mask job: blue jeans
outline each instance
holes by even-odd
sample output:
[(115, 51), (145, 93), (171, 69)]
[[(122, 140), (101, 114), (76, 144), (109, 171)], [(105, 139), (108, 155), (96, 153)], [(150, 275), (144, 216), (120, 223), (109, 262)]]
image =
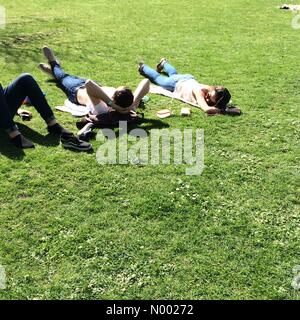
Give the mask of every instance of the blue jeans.
[(167, 62), (166, 63), (165, 61), (163, 70), (167, 75), (168, 76), (164, 76), (159, 73), (155, 70), (149, 67), (148, 65), (144, 64), (141, 71), (143, 75), (147, 78), (153, 83), (164, 88), (165, 89), (172, 92), (174, 91), (177, 83), (181, 81), (185, 81), (187, 80), (194, 79), (193, 75), (187, 74), (178, 74), (176, 69), (171, 65)]
[(4, 89), (0, 83), (0, 127), (8, 132), (14, 131), (18, 129), (13, 119), (26, 97), (30, 97), (29, 98), (32, 104), (39, 113), (46, 123), (48, 123), (55, 119), (53, 112), (50, 107), (42, 91), (37, 83), (33, 77), (29, 74), (24, 74), (20, 76)]
[(67, 74), (64, 71), (57, 62), (52, 62), (51, 64), (52, 72), (59, 87), (66, 95), (71, 102), (77, 104), (78, 104), (77, 97), (77, 92), (79, 88), (84, 86), (86, 81), (86, 79), (81, 78)]

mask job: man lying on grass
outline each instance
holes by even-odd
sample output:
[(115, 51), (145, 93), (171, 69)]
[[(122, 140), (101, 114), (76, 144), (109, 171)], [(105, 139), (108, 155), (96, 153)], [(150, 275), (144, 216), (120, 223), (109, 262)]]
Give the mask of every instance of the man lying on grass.
[[(231, 95), (227, 89), (221, 86), (210, 86), (201, 84), (190, 74), (178, 74), (177, 70), (163, 57), (155, 70), (151, 68), (142, 61), (139, 65), (139, 73), (155, 84), (169, 91), (174, 92), (174, 97), (178, 97), (180, 99), (199, 106), (203, 111), (210, 115), (223, 114), (240, 115), (241, 111), (237, 108), (228, 108), (231, 99)], [(168, 76), (161, 75), (162, 72)]]
[(134, 93), (128, 88), (123, 86), (118, 88), (100, 86), (94, 81), (66, 74), (61, 67), (52, 50), (45, 46), (43, 49), (44, 54), (47, 59), (49, 64), (40, 64), (39, 67), (42, 71), (46, 73), (55, 79), (58, 85), (66, 94), (70, 102), (81, 105), (86, 106), (92, 115), (99, 115), (108, 113), (111, 109), (123, 114), (129, 113), (135, 110), (139, 105), (143, 97), (149, 92), (150, 86), (149, 80), (142, 80)]
[(91, 145), (85, 142), (81, 141), (70, 132), (62, 127), (57, 121), (41, 89), (33, 77), (29, 74), (23, 74), (4, 89), (0, 83), (0, 127), (8, 132), (11, 141), (16, 147), (24, 149), (29, 148), (34, 148), (34, 144), (22, 135), (19, 130), (13, 119), (16, 114), (24, 113), (30, 116), (30, 112), (19, 109), (26, 97), (28, 97), (35, 108), (40, 114), (47, 124), (48, 133), (55, 135), (60, 136), (64, 147), (74, 149), (81, 151), (87, 151), (91, 149)]

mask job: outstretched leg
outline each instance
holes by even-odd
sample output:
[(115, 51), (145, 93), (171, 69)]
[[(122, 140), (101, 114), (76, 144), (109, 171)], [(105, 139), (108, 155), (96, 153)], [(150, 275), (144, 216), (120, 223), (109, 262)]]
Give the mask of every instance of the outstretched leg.
[(64, 72), (64, 71), (61, 67), (59, 62), (54, 53), (49, 47), (45, 46), (44, 48), (43, 46), (43, 52), (49, 63), (51, 67), (52, 73), (53, 76), (57, 83), (59, 87), (67, 96), (69, 100), (73, 103), (77, 104), (77, 91), (79, 88), (84, 86), (86, 82), (86, 79), (85, 79), (70, 75)]
[(157, 71), (160, 72), (164, 71), (165, 73), (177, 83), (180, 81), (184, 81), (192, 79), (194, 79), (194, 76), (190, 74), (178, 74), (177, 70), (164, 58), (163, 57), (157, 66)]
[(169, 77), (174, 75), (178, 74), (177, 70), (166, 60), (165, 61), (163, 64), (163, 71), (166, 72)]
[(173, 92), (175, 89), (176, 85), (176, 81), (173, 79), (172, 78), (163, 76), (155, 70), (151, 68), (147, 65), (145, 64), (141, 64), (139, 68), (139, 70), (140, 74), (147, 78), (152, 82), (160, 86), (169, 91)]
[(69, 100), (73, 103), (77, 104), (77, 90), (85, 85), (86, 81), (86, 79), (66, 74), (59, 64), (55, 61), (50, 63), (52, 70), (53, 75), (59, 87), (67, 96)]

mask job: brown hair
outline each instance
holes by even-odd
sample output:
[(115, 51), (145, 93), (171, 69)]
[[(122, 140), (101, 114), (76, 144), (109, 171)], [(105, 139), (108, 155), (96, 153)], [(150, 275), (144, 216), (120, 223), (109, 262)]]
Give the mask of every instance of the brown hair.
[(132, 92), (129, 88), (125, 87), (124, 87), (117, 89), (113, 97), (113, 99), (116, 105), (121, 106), (119, 107), (127, 108), (131, 106), (134, 100), (134, 97)]
[(216, 107), (217, 108), (224, 111), (226, 109), (227, 105), (230, 101), (231, 99), (231, 95), (227, 88), (221, 87), (215, 87), (216, 95), (217, 100)]

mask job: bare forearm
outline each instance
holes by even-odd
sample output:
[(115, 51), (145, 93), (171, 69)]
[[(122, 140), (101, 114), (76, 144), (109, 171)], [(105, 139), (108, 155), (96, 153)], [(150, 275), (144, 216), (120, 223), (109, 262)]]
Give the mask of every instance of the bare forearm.
[(218, 110), (214, 107), (210, 107), (207, 103), (204, 97), (198, 92), (194, 92), (195, 98), (196, 96), (197, 103), (200, 109), (206, 113), (211, 115), (213, 114), (217, 114), (218, 112)]
[(147, 79), (145, 79), (141, 81), (134, 93), (134, 101), (131, 107), (131, 109), (134, 109), (138, 107), (141, 101), (145, 95), (149, 93), (150, 89), (150, 81)]
[(87, 80), (85, 85), (86, 87), (87, 93), (92, 101), (97, 103), (98, 100), (100, 100), (104, 102), (109, 105), (110, 105), (112, 101), (111, 101), (110, 97), (106, 94), (102, 88), (93, 81), (91, 80)]
[(122, 108), (114, 103), (114, 101), (106, 94), (102, 88), (93, 81), (91, 80), (87, 80), (85, 85), (86, 87), (87, 93), (94, 104), (98, 104), (100, 100), (107, 104), (110, 107), (121, 113), (127, 113), (129, 112), (129, 108)]
[(196, 96), (197, 103), (200, 109), (204, 111), (205, 113), (209, 108), (209, 107), (206, 102), (204, 98), (200, 93), (196, 92), (194, 92), (195, 98)]

